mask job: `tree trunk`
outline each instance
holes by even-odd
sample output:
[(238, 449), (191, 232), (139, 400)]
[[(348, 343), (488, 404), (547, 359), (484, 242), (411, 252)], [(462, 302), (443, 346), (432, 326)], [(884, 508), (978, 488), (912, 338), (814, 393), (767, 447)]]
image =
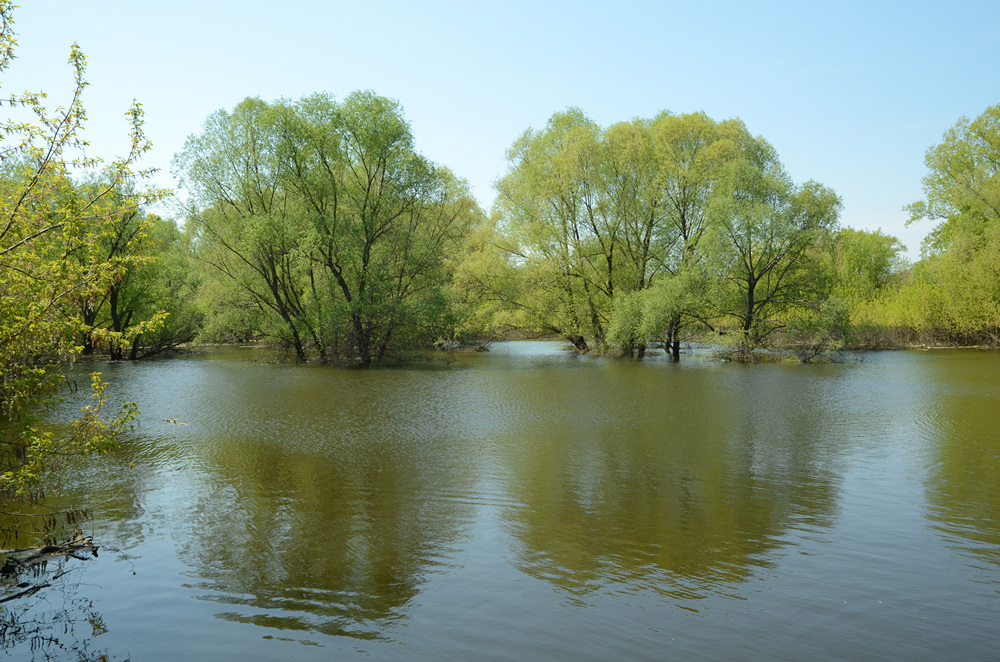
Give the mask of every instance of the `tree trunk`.
[(582, 353), (589, 353), (589, 347), (584, 336), (580, 335), (566, 335), (565, 337), (571, 342), (576, 349)]
[(668, 325), (667, 344), (670, 354), (672, 360), (676, 362), (680, 360), (680, 348), (679, 333), (681, 318), (680, 314), (675, 314)]
[(372, 360), (369, 334), (365, 329), (360, 314), (356, 313), (352, 315), (352, 322), (354, 334), (354, 342), (360, 367), (364, 367), (371, 366)]

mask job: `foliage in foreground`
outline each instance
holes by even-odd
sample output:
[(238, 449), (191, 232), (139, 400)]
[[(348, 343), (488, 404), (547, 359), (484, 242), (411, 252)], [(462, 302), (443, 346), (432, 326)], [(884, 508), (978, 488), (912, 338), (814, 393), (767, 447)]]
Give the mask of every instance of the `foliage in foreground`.
[[(102, 295), (115, 287), (129, 267), (143, 263), (141, 251), (131, 250), (108, 256), (100, 247), (120, 219), (122, 210), (134, 209), (163, 195), (162, 191), (135, 192), (132, 164), (150, 147), (142, 132), (142, 110), (137, 103), (126, 113), (131, 126), (131, 153), (104, 167), (99, 161), (82, 156), (80, 133), (86, 116), (82, 100), (86, 59), (74, 44), (68, 58), (74, 73), (73, 95), (67, 107), (49, 111), (43, 104), (43, 95), (28, 93), (9, 97), (10, 118), (0, 124), (0, 141), (3, 145), (0, 190), (0, 495), (6, 502), (42, 497), (46, 479), (69, 455), (85, 452), (99, 452), (110, 448), (135, 414), (135, 406), (126, 404), (116, 416), (105, 417), (106, 393), (99, 375), (93, 375), (94, 404), (84, 408), (66, 433), (43, 431), (38, 425), (63, 377), (64, 366), (83, 350), (78, 340), (85, 336), (108, 346), (121, 346), (156, 323), (155, 317), (124, 332), (90, 327), (77, 315), (68, 313), (78, 302)], [(15, 49), (11, 2), (0, 0), (0, 74), (11, 65)], [(93, 186), (78, 186), (71, 176), (100, 170)], [(133, 240), (141, 243), (147, 228), (140, 227)]]

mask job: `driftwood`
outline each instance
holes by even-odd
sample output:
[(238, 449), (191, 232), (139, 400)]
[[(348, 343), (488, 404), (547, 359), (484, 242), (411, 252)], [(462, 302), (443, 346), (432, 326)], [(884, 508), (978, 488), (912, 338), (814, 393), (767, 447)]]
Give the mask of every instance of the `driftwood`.
[[(47, 580), (35, 584), (25, 581), (14, 584), (13, 582), (32, 571), (36, 578), (40, 577), (45, 564), (51, 560), (74, 558), (85, 561), (98, 556), (98, 548), (93, 542), (91, 536), (85, 536), (77, 529), (72, 539), (62, 544), (18, 549), (0, 549), (0, 557), (4, 557), (0, 569), (0, 585), (10, 589), (23, 589), (0, 598), (0, 604), (20, 598), (29, 596), (50, 585)], [(65, 572), (60, 572), (49, 579), (58, 579)]]

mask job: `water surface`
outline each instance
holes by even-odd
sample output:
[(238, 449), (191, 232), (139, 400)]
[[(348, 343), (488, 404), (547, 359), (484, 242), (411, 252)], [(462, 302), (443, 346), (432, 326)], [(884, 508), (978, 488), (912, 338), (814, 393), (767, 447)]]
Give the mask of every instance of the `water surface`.
[(67, 480), (65, 498), (95, 504), (95, 518), (87, 530), (110, 549), (78, 571), (72, 594), (92, 603), (84, 644), (121, 659), (607, 660), (998, 659), (1000, 637), (1000, 354), (962, 351), (881, 353), (841, 365), (730, 365), (691, 355), (677, 365), (656, 356), (641, 362), (576, 357), (557, 343), (494, 344), (492, 351), (409, 368), (365, 371), (254, 362), (252, 353), (235, 350), (159, 361), (101, 366), (117, 395), (139, 401), (143, 413), (135, 434), (116, 457), (83, 463)]

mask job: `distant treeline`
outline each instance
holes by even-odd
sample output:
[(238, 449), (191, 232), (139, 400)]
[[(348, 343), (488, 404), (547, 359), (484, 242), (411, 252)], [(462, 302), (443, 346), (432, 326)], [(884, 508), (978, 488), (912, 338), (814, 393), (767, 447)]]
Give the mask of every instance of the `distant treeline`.
[[(840, 197), (819, 182), (793, 183), (772, 146), (738, 120), (715, 121), (703, 114), (662, 114), (601, 128), (577, 109), (556, 113), (543, 129), (529, 129), (507, 150), (508, 169), (496, 185), (497, 201), (490, 212), (481, 209), (465, 181), (419, 154), (398, 102), (360, 91), (339, 101), (326, 94), (270, 103), (253, 97), (213, 114), (173, 160), (188, 209), (176, 222), (151, 215), (137, 200), (133, 183), (60, 178), (59, 193), (67, 205), (84, 205), (103, 185), (105, 212), (88, 218), (91, 244), (62, 252), (74, 265), (109, 259), (121, 267), (107, 286), (60, 299), (59, 315), (77, 320), (75, 339), (85, 350), (133, 360), (190, 342), (235, 343), (256, 341), (285, 346), (299, 359), (353, 365), (405, 361), (416, 351), (439, 343), (472, 343), (507, 337), (560, 336), (583, 352), (630, 356), (661, 348), (678, 359), (683, 341), (710, 343), (729, 359), (754, 361), (762, 348), (785, 347), (812, 361), (846, 348), (890, 348), (932, 343), (994, 346), (1000, 337), (1000, 106), (991, 107), (973, 122), (963, 118), (927, 154), (926, 199), (907, 206), (911, 221), (936, 220), (917, 263), (909, 264), (898, 238), (839, 225)], [(32, 169), (9, 161), (3, 171), (5, 186), (15, 187)]]

